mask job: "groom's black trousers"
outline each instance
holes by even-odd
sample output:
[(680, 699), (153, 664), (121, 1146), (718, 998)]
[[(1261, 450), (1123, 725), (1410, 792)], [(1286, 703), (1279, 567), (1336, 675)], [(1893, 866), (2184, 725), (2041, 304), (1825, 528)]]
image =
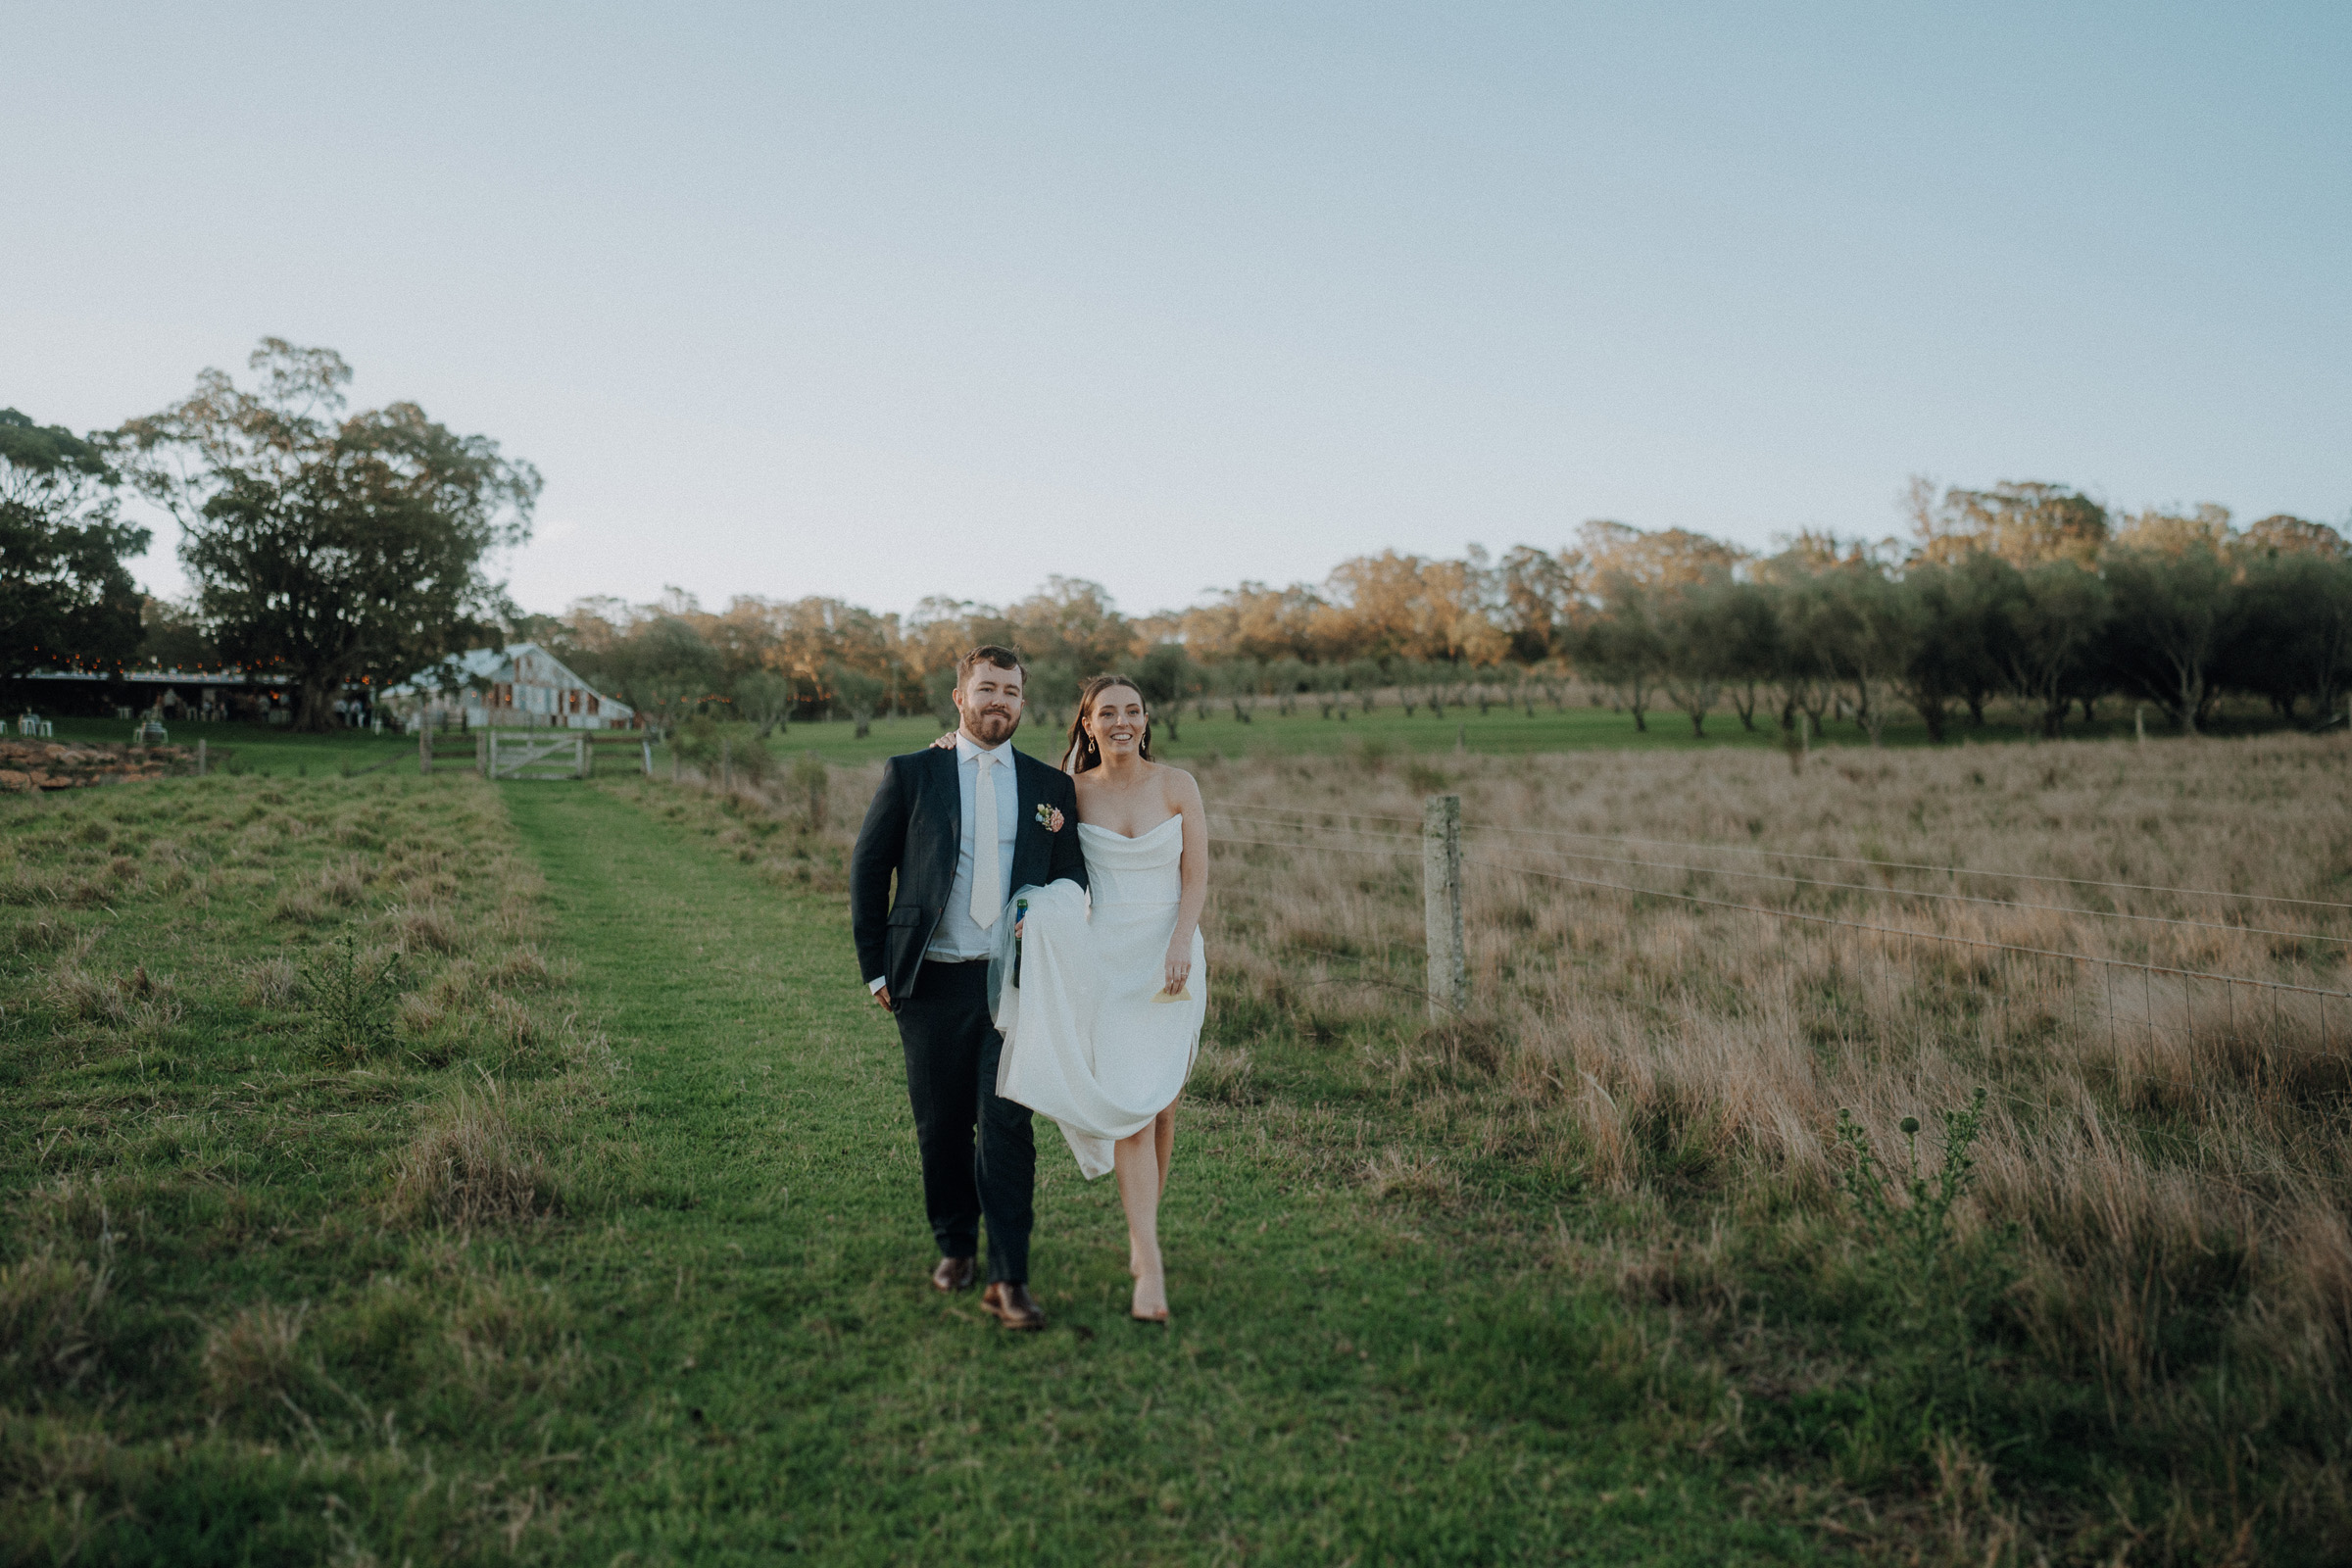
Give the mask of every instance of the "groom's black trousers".
[(991, 1021), (986, 993), (987, 963), (924, 960), (915, 995), (895, 1000), (918, 1146), (927, 1212), (942, 1257), (975, 1257), (981, 1218), (986, 1217), (988, 1237), (987, 1279), (994, 1282), (1027, 1282), (1036, 1159), (1030, 1109), (994, 1094), (1003, 1040)]

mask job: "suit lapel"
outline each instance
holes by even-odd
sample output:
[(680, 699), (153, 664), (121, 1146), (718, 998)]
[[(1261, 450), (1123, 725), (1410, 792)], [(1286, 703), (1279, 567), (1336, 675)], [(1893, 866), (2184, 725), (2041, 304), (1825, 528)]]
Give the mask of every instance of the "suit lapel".
[(958, 755), (955, 748), (939, 748), (932, 750), (926, 786), (933, 798), (929, 817), (937, 826), (936, 841), (932, 852), (939, 863), (940, 898), (946, 899), (955, 879), (961, 833), (961, 808)]
[(1038, 882), (1037, 874), (1021, 874), (1033, 858), (1038, 840), (1044, 830), (1034, 820), (1038, 796), (1036, 791), (1034, 769), (1038, 764), (1024, 754), (1013, 753), (1016, 787), (1016, 829), (1011, 881), (1006, 889), (1008, 893), (1019, 886)]

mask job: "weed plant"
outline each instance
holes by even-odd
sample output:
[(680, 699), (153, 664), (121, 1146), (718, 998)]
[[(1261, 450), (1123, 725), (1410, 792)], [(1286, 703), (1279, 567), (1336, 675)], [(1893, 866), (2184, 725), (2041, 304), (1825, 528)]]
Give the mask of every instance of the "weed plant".
[(363, 956), (356, 934), (348, 930), (312, 959), (305, 976), (304, 996), (317, 1019), (320, 1042), (329, 1054), (347, 1061), (360, 1061), (391, 1046), (394, 1037), (393, 1018), (398, 997), (399, 952)]
[(1854, 1220), (1861, 1272), (1879, 1297), (1875, 1376), (1869, 1418), (1856, 1426), (1884, 1431), (1889, 1410), (1913, 1438), (1893, 1459), (1928, 1467), (1940, 1446), (1956, 1440), (1982, 1445), (1989, 1435), (1982, 1388), (1985, 1346), (2001, 1297), (2014, 1280), (2014, 1227), (1971, 1236), (1963, 1233), (1955, 1210), (1975, 1185), (1972, 1148), (1983, 1129), (1987, 1091), (1980, 1087), (1965, 1107), (1937, 1111), (1942, 1126), (1939, 1153), (1932, 1175), (1921, 1166), (1918, 1116), (1904, 1116), (1897, 1125), (1905, 1149), (1900, 1172), (1888, 1169), (1850, 1111), (1840, 1110), (1836, 1134), (1848, 1158), (1839, 1183)]

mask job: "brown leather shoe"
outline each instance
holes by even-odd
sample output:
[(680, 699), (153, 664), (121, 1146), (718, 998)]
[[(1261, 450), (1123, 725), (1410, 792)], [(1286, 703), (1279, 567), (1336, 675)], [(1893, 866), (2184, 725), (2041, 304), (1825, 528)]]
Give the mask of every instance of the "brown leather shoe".
[(997, 1318), (1006, 1329), (1022, 1331), (1043, 1329), (1044, 1319), (1042, 1308), (1031, 1296), (1023, 1282), (1001, 1282), (989, 1284), (980, 1299), (981, 1308)]
[(975, 1281), (975, 1260), (970, 1257), (942, 1257), (933, 1273), (930, 1282), (933, 1288), (944, 1293), (951, 1293), (969, 1289)]

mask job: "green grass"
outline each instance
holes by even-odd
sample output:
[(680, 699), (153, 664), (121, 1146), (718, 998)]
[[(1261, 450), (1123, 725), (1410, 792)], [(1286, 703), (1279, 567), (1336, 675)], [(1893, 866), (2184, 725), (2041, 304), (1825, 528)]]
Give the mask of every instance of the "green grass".
[[(415, 759), (417, 747), (415, 737), (388, 732), (380, 737), (364, 730), (337, 730), (322, 734), (300, 734), (281, 728), (239, 721), (202, 722), (183, 719), (167, 724), (172, 744), (192, 748), (202, 738), (216, 761), (214, 765), (269, 777), (322, 777), (362, 768), (397, 756)], [(133, 723), (109, 719), (60, 718), (53, 720), (55, 740), (122, 744), (131, 738)], [(401, 763), (393, 760), (382, 772), (399, 772)]]
[[(1115, 1192), (1083, 1182), (1047, 1129), (1033, 1276), (1052, 1327), (1020, 1338), (934, 1292), (895, 1032), (861, 998), (837, 895), (780, 893), (733, 845), (739, 825), (710, 805), (646, 785), (506, 785), (385, 774), (363, 780), (185, 779), (0, 807), (1, 964), (0, 1057), (0, 1535), (19, 1561), (767, 1561), (794, 1550), (831, 1561), (1792, 1561), (1820, 1550), (1767, 1475), (1732, 1465), (1720, 1380), (1678, 1355), (1670, 1310), (1629, 1305), (1548, 1263), (1544, 1241), (1572, 1189), (1525, 1171), (1462, 1194), (1420, 1180), (1428, 1134), (1377, 1072), (1306, 1042), (1215, 1069), (1184, 1110), (1165, 1222), (1176, 1325), (1131, 1324)], [(377, 960), (401, 953), (398, 1043), (356, 1058), (302, 990), (346, 932)]]
[[(1228, 704), (1186, 705), (1172, 741), (1162, 730), (1154, 745), (1165, 755), (1180, 759), (1337, 753), (1369, 746), (1397, 755), (1464, 751), (1485, 756), (1608, 749), (1678, 751), (1729, 747), (1780, 748), (1783, 734), (1765, 713), (1749, 731), (1728, 708), (1707, 717), (1704, 736), (1693, 736), (1688, 716), (1666, 706), (1651, 710), (1642, 731), (1629, 715), (1600, 707), (1537, 705), (1536, 710), (1448, 708), (1436, 716), (1424, 706), (1409, 716), (1385, 693), (1379, 709), (1325, 717), (1306, 697), (1286, 716), (1272, 700), (1261, 700), (1248, 723), (1237, 719)], [(187, 746), (204, 737), (215, 750), (231, 749), (235, 767), (270, 776), (320, 776), (368, 766), (417, 750), (414, 736), (346, 731), (311, 736), (254, 723), (183, 721), (170, 725), (172, 741)], [(861, 740), (849, 720), (798, 721), (766, 739), (766, 749), (781, 761), (810, 753), (838, 765), (863, 763), (922, 748), (946, 728), (928, 713), (876, 717)], [(1955, 721), (1946, 744), (2006, 744), (2035, 739), (2028, 728), (1995, 713), (1981, 728)], [(2110, 700), (2092, 724), (2070, 718), (2066, 734), (2076, 740), (2126, 737), (2133, 733), (2131, 705)], [(1069, 716), (1062, 711), (1051, 725), (1033, 711), (1014, 743), (1029, 754), (1056, 760)], [(128, 738), (132, 726), (117, 720), (56, 719), (57, 739), (120, 742)], [(1928, 745), (1924, 724), (1902, 709), (1884, 728), (1884, 744), (1904, 747)], [(1836, 748), (1868, 746), (1868, 736), (1852, 721), (1832, 720), (1814, 744)], [(2268, 726), (2261, 714), (2232, 714), (2222, 727), (2231, 733)], [(598, 762), (603, 774), (624, 773), (638, 764), (630, 756), (610, 756)], [(657, 776), (668, 776), (670, 752), (658, 742), (653, 750)], [(2150, 715), (2150, 734), (2169, 734), (2158, 715)], [(740, 744), (752, 733), (747, 726), (730, 726)]]
[[(581, 1549), (754, 1559), (791, 1546), (853, 1558), (914, 1560), (946, 1552), (1016, 1561), (1387, 1555), (1393, 1560), (1554, 1559), (1576, 1545), (1602, 1560), (1782, 1556), (1789, 1533), (1740, 1521), (1703, 1467), (1672, 1456), (1642, 1400), (1644, 1376), (1608, 1343), (1630, 1332), (1524, 1278), (1492, 1238), (1433, 1236), (1298, 1169), (1299, 1148), (1243, 1145), (1226, 1110), (1188, 1115), (1167, 1218), (1180, 1322), (1165, 1334), (1127, 1321), (1123, 1236), (1112, 1189), (1083, 1184), (1057, 1144), (1043, 1149), (1035, 1283), (1053, 1322), (1042, 1336), (1015, 1337), (922, 1283), (930, 1261), (894, 1030), (859, 995), (843, 913), (827, 900), (779, 900), (736, 862), (610, 792), (547, 787), (511, 796), (516, 827), (549, 871), (562, 933), (632, 1076), (628, 1102), (651, 1187), (668, 1197), (575, 1244), (608, 1315), (627, 1314), (630, 1360), (656, 1372), (613, 1416)], [(1334, 1105), (1300, 1105), (1299, 1145), (1344, 1139), (1361, 1120)]]
[[(1177, 759), (1336, 754), (1370, 746), (1397, 756), (1463, 751), (1481, 755), (1517, 755), (1593, 750), (1685, 751), (1731, 747), (1778, 749), (1785, 743), (1775, 721), (1759, 713), (1755, 730), (1744, 730), (1730, 710), (1709, 716), (1703, 736), (1693, 737), (1688, 717), (1671, 708), (1651, 710), (1645, 730), (1637, 730), (1632, 716), (1600, 708), (1540, 704), (1532, 715), (1523, 709), (1449, 708), (1435, 717), (1425, 707), (1408, 716), (1385, 697), (1380, 709), (1326, 718), (1303, 697), (1289, 716), (1263, 699), (1249, 722), (1237, 720), (1228, 705), (1212, 705), (1203, 717), (1188, 703), (1171, 740), (1163, 724), (1153, 740), (1156, 752)], [(812, 753), (834, 763), (861, 763), (918, 749), (942, 733), (945, 726), (927, 714), (876, 718), (862, 741), (848, 721), (797, 722), (767, 740), (767, 748), (779, 760)], [(1980, 728), (1959, 720), (1949, 728), (1946, 745), (2022, 743), (2038, 738), (2025, 727), (1994, 714)], [(2092, 725), (2071, 718), (2065, 734), (2071, 740), (2126, 738), (2133, 734), (2131, 706), (2110, 701)], [(1057, 761), (1068, 719), (1066, 710), (1051, 725), (1033, 710), (1016, 736), (1016, 747)], [(1905, 709), (1884, 727), (1884, 745), (1908, 748), (1929, 745), (1924, 725)], [(1814, 745), (1832, 748), (1867, 747), (1869, 736), (1851, 721), (1832, 720)], [(2222, 732), (2238, 733), (2269, 727), (2258, 715), (2241, 714), (2221, 725)], [(657, 774), (667, 776), (668, 752), (656, 746)], [(2148, 728), (2154, 738), (2171, 733), (2153, 713)], [(733, 728), (740, 741), (749, 727)]]

